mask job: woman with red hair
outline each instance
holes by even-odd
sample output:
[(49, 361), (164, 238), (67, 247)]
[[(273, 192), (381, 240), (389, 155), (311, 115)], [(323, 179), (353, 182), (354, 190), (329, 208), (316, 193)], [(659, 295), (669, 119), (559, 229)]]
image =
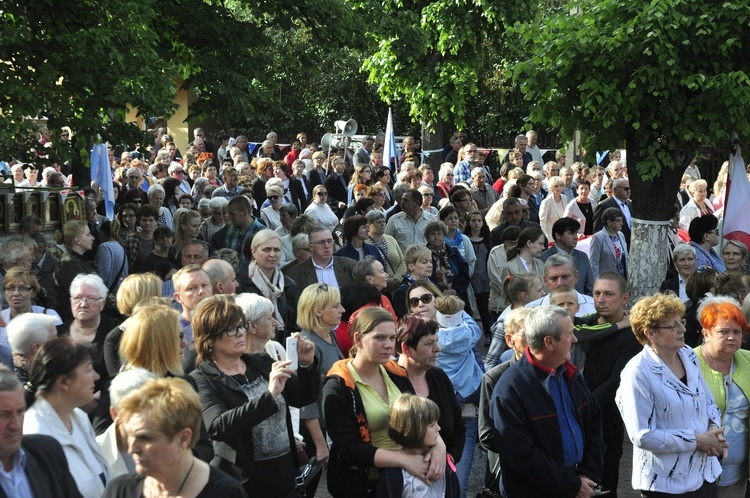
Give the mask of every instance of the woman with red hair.
[(748, 323), (734, 299), (722, 297), (709, 299), (699, 309), (700, 320), (703, 325), (704, 344), (695, 349), (699, 359), (701, 372), (722, 415), (722, 426), (724, 430), (724, 436), (729, 444), (728, 453), (721, 461), (722, 471), (718, 481), (719, 497), (744, 497), (748, 475), (747, 457), (748, 453), (748, 424), (750, 409), (750, 351), (741, 349), (744, 334), (748, 331)]

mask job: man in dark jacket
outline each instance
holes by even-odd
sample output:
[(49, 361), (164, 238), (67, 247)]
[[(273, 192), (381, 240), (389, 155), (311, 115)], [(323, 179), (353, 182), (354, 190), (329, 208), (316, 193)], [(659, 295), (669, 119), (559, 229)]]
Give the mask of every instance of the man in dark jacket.
[(601, 411), (581, 374), (569, 360), (571, 346), (576, 342), (573, 323), (566, 311), (556, 307), (543, 306), (533, 309), (525, 321), (525, 333), (528, 346), (517, 364), (505, 372), (496, 385), (491, 401), (490, 412), (494, 425), (495, 444), (498, 449), (502, 471), (500, 489), (503, 496), (510, 497), (561, 498), (592, 497), (601, 475), (604, 446), (602, 438)]
[(0, 367), (0, 413), (5, 414), (0, 419), (0, 458), (4, 472), (14, 477), (0, 481), (0, 498), (23, 496), (29, 496), (37, 498), (78, 498), (82, 497), (69, 470), (66, 457), (60, 444), (52, 437), (41, 435), (23, 435), (23, 422), (26, 406), (23, 387), (17, 376), (5, 367)]

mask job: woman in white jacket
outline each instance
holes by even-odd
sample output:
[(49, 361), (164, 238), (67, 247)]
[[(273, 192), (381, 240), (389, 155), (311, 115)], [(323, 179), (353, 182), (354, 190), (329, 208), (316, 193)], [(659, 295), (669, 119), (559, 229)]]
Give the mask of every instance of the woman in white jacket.
[(671, 495), (698, 497), (716, 497), (717, 480), (722, 469), (717, 456), (725, 455), (727, 445), (722, 433), (720, 413), (701, 374), (697, 355), (684, 341), (685, 328), (682, 319), (685, 308), (677, 295), (657, 294), (640, 299), (633, 308), (630, 317), (632, 329), (640, 343), (644, 345), (643, 351), (630, 360), (621, 374), (621, 383), (616, 395), (616, 402), (634, 449), (632, 471), (632, 486), (645, 497)]
[(78, 342), (68, 337), (51, 339), (41, 347), (34, 358), (29, 382), (36, 395), (36, 400), (25, 414), (23, 429), (25, 434), (42, 434), (54, 437), (62, 446), (68, 462), (68, 466), (83, 498), (100, 498), (110, 477), (110, 468), (95, 439), (95, 435), (87, 415), (80, 407), (92, 406), (95, 382), (99, 377), (93, 368), (94, 346)]

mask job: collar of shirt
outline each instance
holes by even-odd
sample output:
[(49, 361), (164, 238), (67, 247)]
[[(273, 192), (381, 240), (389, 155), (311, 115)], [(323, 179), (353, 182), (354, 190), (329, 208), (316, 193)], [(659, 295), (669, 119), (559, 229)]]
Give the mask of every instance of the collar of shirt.
[(552, 369), (541, 364), (536, 359), (531, 352), (529, 346), (526, 346), (525, 353), (526, 357), (530, 364), (536, 368), (550, 375), (561, 373), (569, 380), (573, 377), (576, 371), (576, 367), (568, 361), (556, 369)]
[(311, 258), (312, 263), (315, 269), (326, 270), (333, 268), (334, 262), (334, 260), (332, 256), (330, 263), (324, 267), (320, 265), (317, 264), (313, 258)]

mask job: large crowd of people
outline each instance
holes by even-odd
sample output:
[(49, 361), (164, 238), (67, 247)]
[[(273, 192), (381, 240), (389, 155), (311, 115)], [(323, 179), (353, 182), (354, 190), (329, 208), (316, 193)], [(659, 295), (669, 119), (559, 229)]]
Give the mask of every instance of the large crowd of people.
[[(41, 218), (23, 217), (18, 234), (0, 248), (0, 278), (3, 300), (0, 323), (0, 483), (6, 496), (159, 497), (278, 497), (315, 496), (323, 471), (332, 497), (466, 497), (476, 446), (489, 454), (484, 492), (506, 497), (616, 497), (625, 436), (633, 442), (632, 487), (643, 496), (745, 497), (749, 474), (750, 364), (744, 341), (750, 315), (748, 249), (741, 241), (721, 239), (723, 177), (710, 194), (697, 166), (690, 164), (676, 200), (670, 235), (670, 268), (652, 269), (663, 276), (662, 291), (631, 304), (627, 293), (633, 218), (626, 164), (617, 150), (608, 154), (606, 165), (565, 164), (565, 156), (548, 151), (545, 163), (534, 131), (518, 136), (498, 171), (486, 164), (481, 149), (459, 132), (451, 137), (439, 170), (421, 163), (418, 141), (408, 136), (394, 164), (383, 164), (383, 143), (368, 135), (357, 150), (323, 150), (300, 132), (290, 146), (280, 146), (273, 131), (255, 148), (246, 137), (219, 136), (212, 144), (198, 127), (183, 154), (165, 129), (157, 130), (150, 157), (125, 151), (118, 160), (109, 146), (116, 216), (108, 220), (101, 186), (86, 187), (82, 220), (66, 222), (50, 243)], [(15, 188), (70, 186), (63, 167), (43, 170), (21, 162), (9, 166)]]

